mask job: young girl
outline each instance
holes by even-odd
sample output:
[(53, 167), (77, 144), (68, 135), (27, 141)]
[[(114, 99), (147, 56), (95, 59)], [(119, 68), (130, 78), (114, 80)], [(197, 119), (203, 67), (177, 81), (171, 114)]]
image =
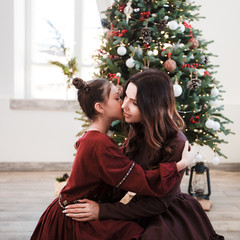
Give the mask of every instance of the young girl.
[(115, 187), (136, 192), (142, 195), (163, 196), (169, 191), (169, 187), (173, 187), (178, 180), (180, 176), (178, 171), (186, 167), (192, 159), (192, 153), (188, 153), (188, 144), (183, 154), (183, 160), (178, 163), (167, 163), (159, 164), (157, 169), (148, 171), (144, 171), (140, 166), (133, 161), (130, 161), (118, 148), (111, 138), (106, 135), (108, 129), (112, 121), (118, 119), (122, 119), (121, 102), (117, 88), (108, 81), (103, 79), (98, 79), (87, 83), (80, 79), (73, 79), (73, 85), (78, 89), (78, 100), (82, 109), (91, 121), (88, 131), (76, 142), (77, 152), (73, 165), (71, 174), (67, 184), (61, 192), (59, 198), (55, 199), (45, 211), (41, 217), (31, 238), (32, 240), (37, 239), (64, 239), (68, 240), (79, 239), (85, 240), (130, 239), (138, 239), (143, 230), (138, 224), (132, 221), (113, 220), (84, 222), (78, 222), (67, 217), (62, 212), (68, 204), (74, 204), (78, 199), (87, 198), (97, 201), (99, 203), (112, 201), (113, 186)]
[[(131, 124), (128, 142), (124, 152), (133, 160), (137, 162), (145, 169), (153, 169), (160, 163), (174, 162), (180, 160), (182, 151), (186, 138), (179, 129), (183, 122), (176, 110), (172, 83), (168, 75), (163, 72), (155, 70), (150, 70), (145, 72), (136, 74), (130, 78), (125, 87), (125, 97), (122, 106), (125, 117), (125, 121)], [(180, 177), (174, 187), (169, 186), (169, 192), (166, 196), (161, 198), (136, 195), (131, 202), (125, 205), (119, 202), (113, 204), (105, 203), (99, 205), (89, 200), (81, 200), (81, 203), (74, 206), (70, 206), (66, 211), (67, 215), (79, 221), (88, 221), (94, 219), (119, 219), (124, 220), (141, 219), (141, 224), (146, 227), (141, 239), (146, 240), (177, 240), (181, 239), (186, 240), (211, 240), (224, 239), (223, 237), (216, 234), (207, 216), (197, 200), (186, 194), (181, 193), (180, 187), (181, 179)], [(185, 171), (181, 171), (182, 177)]]

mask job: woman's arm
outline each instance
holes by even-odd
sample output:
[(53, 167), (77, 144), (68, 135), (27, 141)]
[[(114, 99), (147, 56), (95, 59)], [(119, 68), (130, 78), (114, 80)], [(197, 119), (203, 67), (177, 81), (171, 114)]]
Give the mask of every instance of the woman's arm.
[[(175, 196), (181, 181), (179, 178), (175, 185), (165, 197), (161, 198), (143, 196), (136, 201), (132, 201), (125, 205), (125, 204), (119, 202), (112, 204), (105, 203), (99, 205), (93, 201), (84, 199), (79, 201), (81, 203), (73, 205), (69, 205), (68, 209), (64, 212), (70, 217), (74, 218), (74, 220), (83, 221), (88, 221), (96, 219), (101, 219), (99, 220), (108, 219), (125, 219), (123, 220), (148, 217), (161, 214), (166, 210), (174, 197)], [(182, 158), (186, 157), (185, 155), (187, 148), (185, 143), (185, 148), (183, 152), (182, 151), (184, 143), (183, 141), (177, 143), (173, 149), (174, 155), (167, 161), (174, 161), (174, 159), (179, 160), (182, 153)]]
[[(96, 150), (97, 154), (98, 161), (99, 167), (99, 178), (104, 182), (110, 185), (129, 191), (136, 192), (137, 194), (153, 196), (160, 197), (164, 196), (169, 190), (173, 188), (180, 176), (178, 171), (176, 162), (164, 163), (160, 163), (157, 169), (144, 171), (141, 166), (132, 161), (129, 160), (119, 149), (116, 144), (115, 145), (109, 137), (108, 142), (104, 138), (104, 144), (99, 144), (99, 149)], [(186, 143), (185, 152), (184, 150), (183, 156), (188, 156), (188, 159), (193, 159), (193, 153), (188, 151), (188, 143)], [(181, 165), (182, 167), (187, 167), (186, 163)]]

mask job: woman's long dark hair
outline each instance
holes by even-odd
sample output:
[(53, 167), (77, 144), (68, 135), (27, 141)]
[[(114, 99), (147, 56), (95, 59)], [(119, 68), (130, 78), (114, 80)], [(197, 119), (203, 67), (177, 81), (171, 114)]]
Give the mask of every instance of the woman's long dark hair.
[(164, 72), (154, 69), (150, 69), (150, 70), (133, 75), (127, 82), (124, 89), (124, 97), (127, 86), (131, 82), (137, 86), (137, 103), (143, 119), (142, 123), (137, 123), (131, 124), (129, 136), (127, 144), (127, 153), (129, 157), (134, 156), (139, 149), (138, 141), (144, 139), (148, 146), (148, 154), (149, 152), (148, 161), (150, 167), (161, 150), (171, 153), (171, 149), (165, 144), (168, 140), (176, 135), (180, 128), (184, 127), (184, 122), (176, 110), (175, 99), (172, 82), (169, 76)]

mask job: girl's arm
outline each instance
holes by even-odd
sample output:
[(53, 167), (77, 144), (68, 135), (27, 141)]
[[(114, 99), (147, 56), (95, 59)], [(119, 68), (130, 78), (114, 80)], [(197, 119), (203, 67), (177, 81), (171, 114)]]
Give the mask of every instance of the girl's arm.
[(142, 195), (146, 195), (160, 197), (164, 196), (169, 190), (173, 188), (180, 176), (177, 166), (179, 166), (179, 170), (180, 169), (187, 166), (186, 162), (189, 163), (189, 159), (193, 159), (193, 153), (188, 151), (188, 143), (186, 143), (185, 150), (183, 152), (184, 160), (177, 164), (176, 162), (166, 163), (160, 163), (157, 169), (144, 171), (141, 166), (130, 160), (124, 155), (122, 153), (112, 139), (106, 136), (106, 139), (100, 139), (105, 141), (97, 145), (96, 151), (99, 167), (99, 178), (104, 182), (108, 184), (125, 190), (134, 192)]
[[(166, 210), (174, 197), (175, 196), (181, 181), (181, 178), (177, 180), (175, 185), (165, 197), (161, 198), (145, 196), (141, 196), (141, 198), (134, 198), (134, 201), (132, 201), (127, 204), (126, 205), (120, 202), (117, 202), (113, 204), (107, 203), (99, 204), (93, 201), (85, 199), (79, 200), (79, 204), (69, 205), (67, 210), (64, 211), (67, 213), (67, 216), (71, 217), (75, 220), (80, 221), (88, 221), (98, 219), (102, 220), (105, 219), (121, 219), (125, 220), (134, 219), (153, 216), (158, 215), (166, 211)], [(174, 161), (174, 159), (178, 160), (182, 158), (186, 158), (187, 154), (188, 147), (185, 143), (184, 151), (182, 151), (184, 143), (183, 141), (176, 144), (178, 149), (173, 149), (174, 155), (172, 159), (168, 159), (169, 162)]]

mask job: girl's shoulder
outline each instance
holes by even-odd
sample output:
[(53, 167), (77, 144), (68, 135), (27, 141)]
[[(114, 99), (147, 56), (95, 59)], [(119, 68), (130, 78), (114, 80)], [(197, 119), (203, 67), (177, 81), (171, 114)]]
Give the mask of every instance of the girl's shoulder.
[(92, 130), (91, 131), (87, 131), (81, 139), (80, 137), (80, 141), (83, 141), (92, 145), (99, 144), (103, 145), (110, 144), (110, 145), (115, 144), (114, 140), (106, 134), (103, 133), (98, 131)]

